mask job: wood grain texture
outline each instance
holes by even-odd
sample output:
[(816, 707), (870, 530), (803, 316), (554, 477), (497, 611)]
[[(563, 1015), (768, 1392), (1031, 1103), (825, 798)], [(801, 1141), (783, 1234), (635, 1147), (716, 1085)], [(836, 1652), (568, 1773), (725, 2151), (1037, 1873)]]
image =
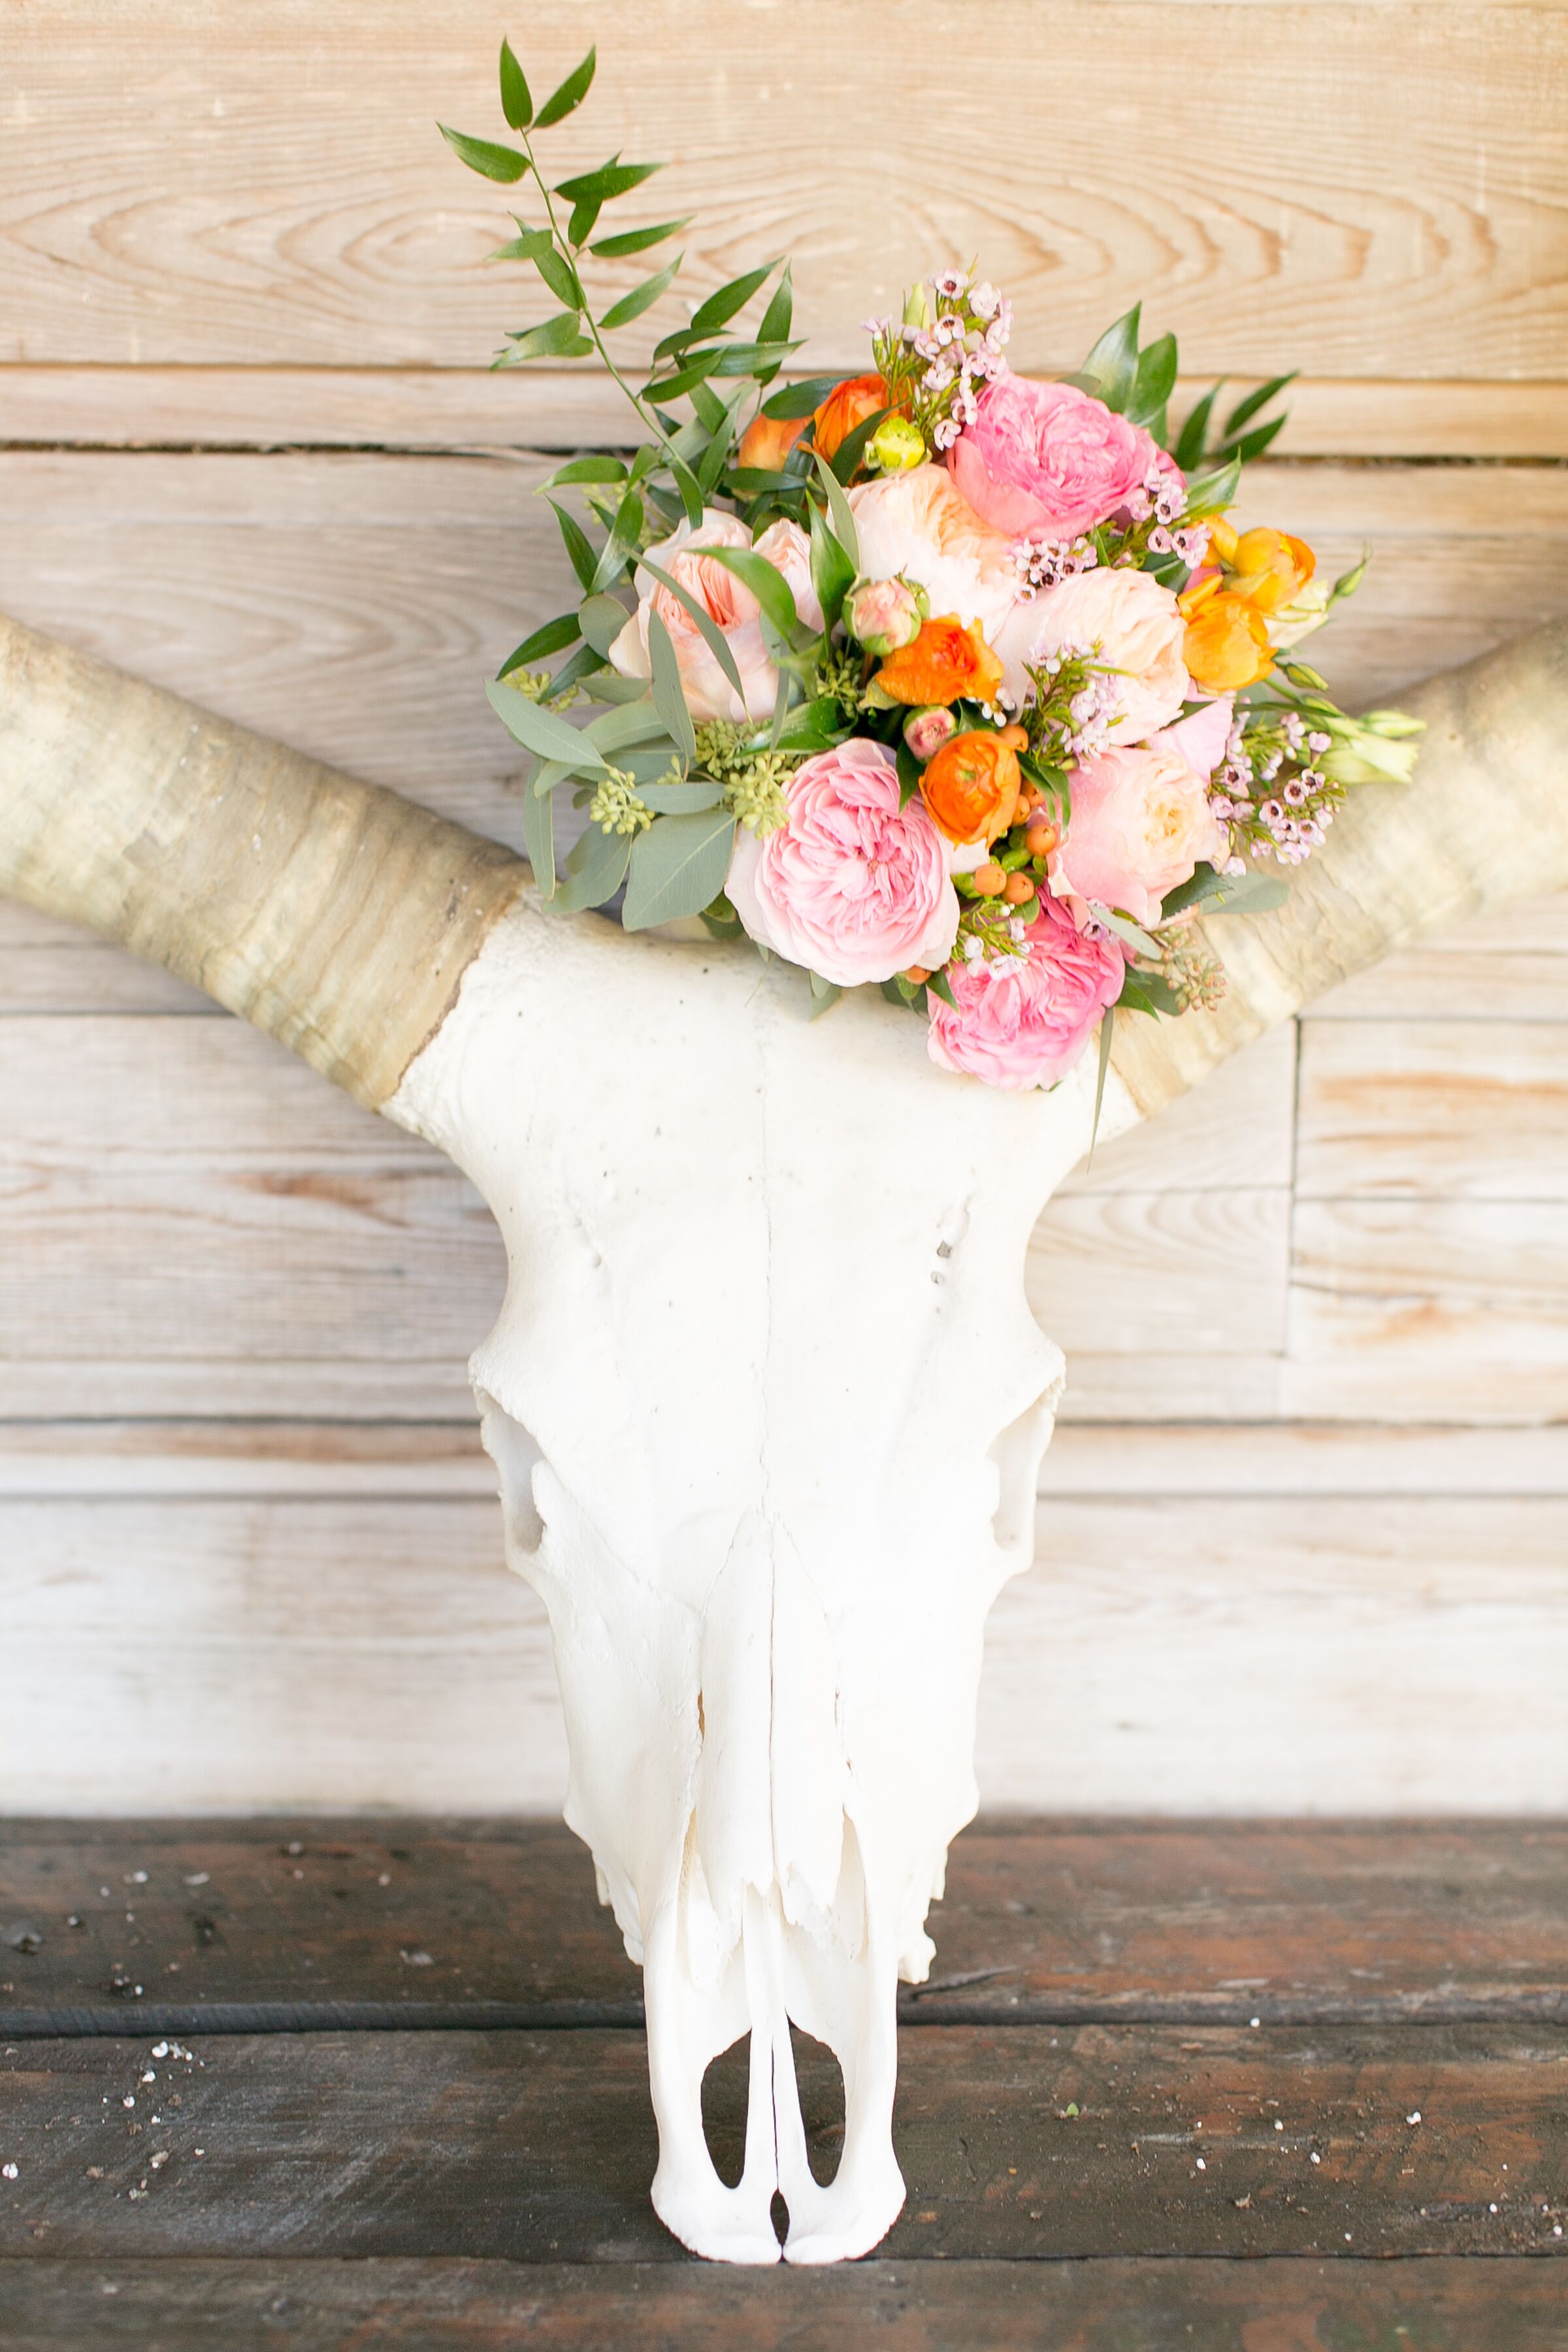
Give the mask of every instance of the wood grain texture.
[[(910, 2199), (883, 2246), (888, 2260), (1323, 2253), (1561, 2253), (1550, 2217), (1568, 2200), (1561, 2119), (1568, 2029), (1426, 2025), (1355, 2029), (961, 2026), (903, 2036), (894, 2130)], [(19, 2042), (0, 2054), (1, 2127), (30, 2161), (0, 2202), (0, 2251), (65, 2257), (266, 2255), (309, 2246), (321, 2256), (433, 2255), (579, 2261), (680, 2260), (646, 2198), (657, 2155), (641, 2032), (587, 2028), (575, 2032), (197, 2037), (148, 2072), (149, 2038)], [(813, 2049), (798, 2057), (804, 2119), (815, 2167), (830, 2174), (843, 2127), (837, 2067)], [(716, 2064), (707, 2086), (710, 2139), (721, 2175), (738, 2176), (744, 2123), (743, 2053)]]
[[(847, 37), (832, 0), (747, 14), (743, 52), (714, 0), (605, 0), (594, 26), (606, 66), (587, 113), (552, 136), (563, 171), (624, 148), (672, 160), (647, 218), (696, 212), (683, 287), (693, 301), (761, 254), (792, 251), (813, 364), (858, 363), (858, 321), (942, 255), (976, 252), (1017, 303), (1020, 364), (1074, 366), (1104, 324), (1142, 296), (1152, 323), (1178, 328), (1189, 369), (1266, 374), (1294, 364), (1326, 376), (1545, 379), (1568, 377), (1568, 332), (1555, 285), (1566, 180), (1552, 99), (1563, 69), (1565, 26), (1556, 8), (1314, 5), (1308, 38), (1292, 6), (1061, 5), (1046, 44), (1026, 0), (999, 0), (976, 42), (948, 0), (915, 0), (890, 43)], [(501, 129), (492, 64), (507, 12), (489, 5), (448, 22), (423, 0), (396, 0), (370, 24), (340, 0), (285, 0), (258, 17), (237, 53), (221, 17), (200, 10), (183, 20), (176, 56), (159, 0), (74, 0), (42, 17), (16, 8), (6, 17), (5, 79), (14, 92), (5, 241), (7, 359), (47, 362), (483, 364), (506, 329), (539, 313), (520, 284), (482, 264), (505, 223), (504, 194), (464, 173), (437, 136), (434, 116), (494, 135)], [(1228, 142), (1223, 173), (1204, 147), (1169, 139), (1167, 99), (1146, 71), (1152, 56), (1182, 67), (1223, 58), (1225, 116), (1268, 134)], [(544, 87), (582, 52), (576, 15), (530, 25), (526, 61)], [(944, 151), (963, 165), (933, 173), (928, 98), (932, 58), (942, 58)], [(1070, 170), (1050, 127), (1074, 124)]]
[(1300, 1080), (1296, 1195), (1302, 1202), (1350, 1194), (1472, 1200), (1568, 1201), (1568, 1024), (1540, 1022), (1517, 1024), (1435, 1019), (1402, 1024), (1392, 1020), (1304, 1024)]
[[(981, 1793), (991, 1807), (1250, 1814), (1409, 1811), (1551, 1812), (1568, 1807), (1568, 1601), (1562, 1576), (1564, 1500), (1552, 1490), (1531, 1495), (1276, 1495), (1047, 1496), (1037, 1520), (1037, 1566), (1003, 1592), (990, 1625), (977, 1747)], [(6, 1641), (0, 1664), (0, 1781), (11, 1811), (246, 1810), (392, 1805), (412, 1810), (554, 1811), (565, 1787), (564, 1748), (543, 1610), (501, 1564), (499, 1514), (489, 1500), (103, 1493), (0, 1500)]]
[[(630, 428), (624, 394), (602, 372), (543, 365), (502, 373), (466, 367), (39, 365), (0, 362), (0, 445), (55, 448), (280, 449), (340, 447), (429, 453), (503, 448), (563, 451), (624, 442)], [(1547, 460), (1568, 457), (1568, 383), (1308, 377), (1289, 386), (1288, 424), (1275, 447), (1282, 457), (1482, 457)], [(1183, 377), (1177, 383), (1173, 411), (1179, 415), (1209, 387), (1205, 379)], [(1226, 399), (1240, 400), (1258, 383), (1234, 373), (1226, 379)]]
[(280, 2341), (297, 2352), (508, 2352), (523, 2339), (542, 2352), (590, 2352), (634, 2341), (647, 2352), (839, 2352), (846, 2343), (892, 2352), (1336, 2352), (1365, 2343), (1417, 2344), (1420, 2352), (1562, 2352), (1562, 2284), (1553, 2266), (1529, 2258), (1432, 2258), (1400, 2265), (1342, 2252), (1332, 2259), (1142, 2261), (1137, 2258), (1022, 2264), (868, 2261), (828, 2272), (735, 2272), (718, 2265), (534, 2263), (437, 2259), (56, 2262), (42, 2254), (0, 2264), (0, 2306), (9, 2317), (11, 2352), (268, 2352)]
[[(931, 2029), (957, 2022), (1299, 2024), (1434, 2021), (1568, 2022), (1568, 1832), (1561, 1824), (1157, 1823), (989, 1818), (962, 1833), (950, 1856), (945, 1895), (930, 1917), (938, 1954), (928, 1984), (901, 1991), (905, 2023)], [(0, 2042), (71, 2032), (185, 2033), (215, 2030), (224, 2011), (273, 2004), (298, 2032), (342, 2026), (345, 2003), (430, 2029), (437, 2007), (451, 2023), (504, 2025), (521, 2005), (593, 2023), (641, 2003), (641, 1980), (596, 1893), (588, 1851), (561, 1823), (280, 1819), (251, 1822), (13, 1822), (0, 1855)]]

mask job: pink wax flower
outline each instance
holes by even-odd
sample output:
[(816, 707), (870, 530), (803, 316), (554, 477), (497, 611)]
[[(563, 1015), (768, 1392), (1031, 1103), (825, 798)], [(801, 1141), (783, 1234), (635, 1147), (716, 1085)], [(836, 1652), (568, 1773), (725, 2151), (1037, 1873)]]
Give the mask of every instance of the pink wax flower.
[(726, 889), (750, 938), (843, 988), (888, 980), (913, 964), (937, 969), (952, 952), (961, 908), (948, 873), (946, 846), (918, 795), (900, 810), (897, 761), (884, 747), (860, 737), (807, 760), (784, 785), (789, 813), (785, 824), (763, 839), (739, 828)]
[(1142, 485), (1160, 456), (1152, 436), (1075, 386), (1008, 373), (990, 383), (979, 398), (977, 415), (949, 453), (949, 469), (961, 494), (985, 521), (1016, 539), (1069, 540), (1111, 517)]
[(1113, 747), (1079, 763), (1070, 773), (1070, 815), (1066, 836), (1048, 862), (1052, 892), (1100, 903), (1147, 925), (1158, 920), (1163, 896), (1191, 877), (1200, 859), (1221, 864), (1229, 854), (1227, 835), (1209, 807), (1206, 782), (1175, 750), (1147, 747)]
[(1114, 940), (1080, 932), (1067, 909), (1047, 897), (1023, 933), (1027, 957), (952, 964), (947, 972), (957, 1009), (931, 995), (928, 1052), (937, 1065), (1007, 1090), (1020, 1091), (1053, 1084), (1078, 1062), (1104, 1008), (1116, 1000), (1122, 984), (1126, 960)]

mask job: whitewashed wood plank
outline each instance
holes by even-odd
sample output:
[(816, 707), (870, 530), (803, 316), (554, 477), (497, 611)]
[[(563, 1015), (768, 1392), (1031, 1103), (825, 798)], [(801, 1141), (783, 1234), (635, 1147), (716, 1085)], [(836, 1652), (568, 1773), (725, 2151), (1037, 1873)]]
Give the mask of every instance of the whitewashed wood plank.
[(1286, 1417), (1344, 1419), (1365, 1413), (1381, 1420), (1546, 1421), (1568, 1419), (1568, 1210), (1561, 1203), (1421, 1199), (1309, 1201), (1298, 1203), (1294, 1217), (1287, 1360), (1281, 1370), (1280, 1407)]
[(285, 1354), (225, 1359), (159, 1357), (133, 1352), (148, 1335), (125, 1333), (119, 1355), (68, 1358), (50, 1351), (47, 1332), (30, 1333), (28, 1351), (20, 1357), (0, 1353), (0, 1423), (65, 1419), (104, 1420), (139, 1416), (230, 1418), (264, 1417), (388, 1425), (460, 1417), (473, 1409), (466, 1370), (468, 1343), (442, 1357), (356, 1357), (347, 1352), (315, 1358)]
[(1287, 1024), (1254, 1042), (1153, 1122), (1098, 1146), (1090, 1161), (1068, 1179), (1057, 1196), (1166, 1190), (1233, 1190), (1238, 1186), (1288, 1186), (1291, 1178), (1296, 1028)]
[(169, 1012), (216, 1015), (218, 1008), (195, 989), (77, 926), (50, 918), (31, 908), (0, 897), (0, 1014), (87, 1012)]
[[(1038, 1515), (1039, 1565), (1004, 1593), (992, 1624), (980, 1712), (980, 1795), (987, 1806), (1184, 1812), (1560, 1811), (1568, 1798), (1568, 1587), (1563, 1580), (1561, 1503), (1489, 1497), (1368, 1503), (1303, 1496), (1284, 1515), (1273, 1500), (1049, 1501)], [(37, 1812), (233, 1811), (365, 1806), (437, 1811), (554, 1810), (564, 1788), (563, 1751), (542, 1611), (500, 1563), (498, 1513), (482, 1502), (108, 1499), (0, 1504), (0, 1574), (8, 1639), (0, 1654), (0, 1780), (9, 1807)]]
[[(1178, 328), (1194, 371), (1559, 378), (1568, 373), (1568, 334), (1555, 287), (1564, 162), (1552, 99), (1563, 73), (1565, 28), (1556, 9), (1344, 9), (1309, 37), (1293, 5), (1163, 7), (1058, 0), (1046, 42), (1028, 0), (992, 0), (980, 40), (949, 0), (910, 0), (889, 40), (884, 18), (826, 0), (746, 13), (743, 48), (720, 0), (604, 0), (592, 23), (605, 63), (589, 107), (552, 138), (563, 171), (621, 149), (672, 160), (655, 201), (664, 213), (693, 213), (688, 299), (764, 253), (792, 250), (813, 364), (857, 361), (859, 320), (943, 256), (977, 252), (1019, 307), (1019, 363), (1075, 365), (1099, 329), (1142, 296), (1152, 321)], [(276, 362), (483, 364), (500, 336), (541, 308), (482, 261), (504, 227), (504, 194), (464, 173), (436, 135), (434, 117), (499, 133), (493, 61), (506, 15), (398, 5), (368, 18), (342, 0), (283, 0), (249, 20), (242, 45), (220, 11), (187, 14), (174, 42), (163, 0), (68, 0), (5, 17), (9, 133), (5, 355), (36, 362), (233, 363), (262, 352)], [(1205, 145), (1170, 138), (1165, 61), (1180, 57), (1223, 61), (1226, 120), (1269, 133), (1228, 142), (1222, 176)], [(590, 29), (575, 9), (532, 18), (525, 52), (542, 86), (571, 64)], [(940, 60), (942, 167), (933, 174), (932, 60)], [(1070, 171), (1040, 123), (1074, 125)]]
[(1297, 1199), (1411, 1195), (1496, 1200), (1568, 1201), (1568, 1024), (1426, 1020), (1410, 1023), (1358, 1021), (1303, 1024), (1299, 1097)]
[(1306, 1020), (1488, 1020), (1513, 1022), (1568, 1022), (1568, 894), (1513, 903), (1396, 953), (1342, 984), (1310, 1008)]
[[(577, 365), (502, 373), (466, 367), (88, 366), (0, 364), (0, 443), (13, 446), (195, 449), (374, 448), (414, 452), (516, 448), (562, 451), (625, 441), (629, 428), (626, 398), (606, 373)], [(1299, 378), (1289, 389), (1289, 422), (1274, 448), (1279, 456), (1560, 458), (1568, 456), (1568, 383), (1342, 378)], [(1203, 378), (1181, 377), (1172, 412), (1179, 415), (1209, 387)], [(1233, 374), (1226, 384), (1226, 400), (1240, 401), (1258, 382)]]
[(1026, 1294), (1037, 1319), (1072, 1360), (1079, 1349), (1131, 1356), (1188, 1349), (1197, 1355), (1266, 1353), (1283, 1345), (1290, 1196), (1279, 1187), (1239, 1190), (1059, 1195), (1047, 1209), (1031, 1241), (1026, 1273)]
[[(0, 1422), (0, 1496), (127, 1496), (419, 1499), (493, 1498), (497, 1479), (471, 1413), (468, 1420), (374, 1424), (315, 1422), (141, 1419)], [(1163, 1427), (1124, 1423), (1059, 1427), (1044, 1459), (1040, 1492), (1047, 1500), (1225, 1496), (1289, 1500), (1301, 1496), (1568, 1496), (1568, 1429), (1280, 1423), (1250, 1427), (1193, 1421)]]
[(1003, 1593), (989, 1627), (977, 1761), (983, 1804), (1203, 1814), (1554, 1811), (1568, 1804), (1568, 1595), (1562, 1501), (1364, 1499), (1294, 1501), (1287, 1512), (1273, 1500), (1042, 1505), (1036, 1570)]
[(1060, 1426), (1112, 1422), (1154, 1425), (1199, 1422), (1208, 1425), (1272, 1422), (1281, 1413), (1280, 1384), (1284, 1358), (1280, 1349), (1254, 1354), (1208, 1352), (1193, 1347), (1163, 1352), (1149, 1349), (1113, 1352), (1108, 1344), (1117, 1334), (1102, 1335), (1102, 1348), (1075, 1348), (1068, 1356), (1066, 1390), (1058, 1413)]

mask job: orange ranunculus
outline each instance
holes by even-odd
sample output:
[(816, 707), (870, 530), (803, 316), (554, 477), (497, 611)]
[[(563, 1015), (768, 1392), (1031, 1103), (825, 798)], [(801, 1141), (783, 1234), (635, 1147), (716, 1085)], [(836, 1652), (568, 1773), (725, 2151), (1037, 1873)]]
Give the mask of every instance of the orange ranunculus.
[(1016, 751), (995, 732), (974, 730), (955, 735), (937, 752), (922, 772), (920, 787), (929, 812), (941, 831), (955, 843), (993, 842), (1005, 828), (1016, 807), (1022, 777)]
[(1004, 680), (1004, 665), (999, 656), (990, 647), (978, 626), (967, 626), (954, 614), (927, 619), (913, 640), (887, 657), (877, 673), (876, 682), (895, 702), (912, 707), (950, 704), (963, 698), (989, 703)]
[(1258, 528), (1241, 534), (1226, 558), (1228, 592), (1246, 600), (1258, 611), (1268, 614), (1292, 602), (1315, 573), (1315, 557), (1310, 548), (1299, 539), (1273, 530)]
[(823, 457), (830, 462), (846, 438), (858, 426), (888, 405), (887, 386), (879, 374), (871, 373), (840, 382), (814, 413), (815, 446)]
[(776, 419), (758, 415), (745, 429), (737, 449), (735, 462), (738, 467), (771, 471), (780, 470), (789, 453), (805, 430), (806, 420)]
[(1197, 597), (1188, 614), (1184, 643), (1184, 657), (1194, 682), (1214, 694), (1237, 690), (1262, 678), (1273, 666), (1274, 652), (1262, 614), (1242, 597), (1210, 587)]

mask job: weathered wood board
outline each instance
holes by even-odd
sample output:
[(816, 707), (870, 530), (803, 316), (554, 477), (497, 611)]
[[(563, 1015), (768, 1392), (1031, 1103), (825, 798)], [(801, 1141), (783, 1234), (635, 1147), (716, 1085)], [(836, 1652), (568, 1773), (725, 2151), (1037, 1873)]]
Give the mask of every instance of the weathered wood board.
[[(1568, 1571), (1568, 901), (1553, 900), (1393, 957), (1069, 1181), (1035, 1236), (1029, 1296), (1071, 1361), (1066, 1419), (1045, 1474), (1040, 1567), (1004, 1601), (982, 1719), (992, 1802), (1279, 1809), (1562, 1806)], [(1568, 322), (1561, 264), (1568, 188), (1560, 117), (1568, 13), (1554, 5), (1070, 0), (1042, 19), (1021, 0), (743, 11), (706, 0), (611, 0), (510, 26), (542, 86), (596, 37), (604, 64), (589, 112), (556, 133), (563, 171), (621, 144), (670, 161), (638, 219), (689, 211), (688, 303), (763, 251), (794, 250), (804, 367), (860, 364), (859, 320), (932, 258), (977, 253), (1017, 303), (1021, 365), (1067, 366), (1131, 299), (1182, 336), (1182, 394), (1300, 365), (1290, 428), (1248, 484), (1247, 515), (1301, 531), (1331, 574), (1372, 548), (1368, 584), (1319, 656), (1350, 698), (1378, 699), (1568, 607)], [(160, 974), (22, 908), (0, 911), (0, 1807), (554, 1804), (564, 1764), (540, 1612), (505, 1576), (462, 1368), (500, 1297), (502, 1255), (481, 1204), (451, 1171)], [(0, 10), (6, 131), (0, 151), (0, 607), (516, 843), (514, 762), (479, 684), (566, 588), (536, 455), (624, 436), (614, 389), (591, 373), (487, 373), (500, 331), (533, 315), (521, 276), (486, 266), (510, 196), (460, 169), (434, 120), (499, 132), (492, 62), (508, 12), (284, 0), (258, 17), (124, 0)], [(1205, 132), (1170, 138), (1171, 92), (1202, 68)], [(932, 58), (942, 59), (942, 154), (929, 135)]]

